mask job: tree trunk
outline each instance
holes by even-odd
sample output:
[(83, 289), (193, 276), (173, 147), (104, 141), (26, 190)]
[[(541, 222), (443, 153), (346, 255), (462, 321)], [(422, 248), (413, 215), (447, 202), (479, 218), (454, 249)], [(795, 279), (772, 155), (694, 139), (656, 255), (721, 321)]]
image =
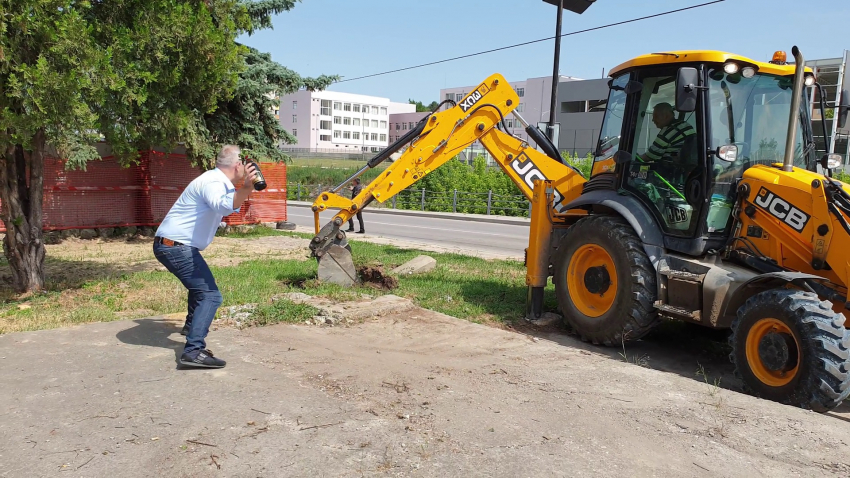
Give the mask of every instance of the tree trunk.
[(43, 179), (45, 147), (45, 131), (41, 129), (33, 136), (32, 151), (26, 151), (19, 145), (9, 147), (5, 152), (0, 170), (0, 200), (2, 200), (2, 219), (6, 228), (6, 233), (3, 243), (4, 252), (11, 268), (13, 286), (17, 292), (22, 293), (38, 291), (44, 287), (44, 265), (45, 249), (43, 240), (42, 225)]

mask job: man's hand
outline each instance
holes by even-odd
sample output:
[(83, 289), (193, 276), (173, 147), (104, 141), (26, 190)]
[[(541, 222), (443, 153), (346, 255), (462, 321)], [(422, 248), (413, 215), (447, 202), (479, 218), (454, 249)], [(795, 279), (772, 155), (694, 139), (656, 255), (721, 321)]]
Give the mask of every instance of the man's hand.
[(243, 189), (249, 190), (249, 192), (254, 190), (253, 182), (257, 175), (256, 166), (252, 163), (245, 166), (246, 172), (246, 176), (242, 186)]
[(246, 174), (245, 179), (241, 187), (235, 192), (233, 200), (233, 209), (237, 209), (241, 207), (242, 204), (254, 190), (253, 180), (257, 177), (257, 173), (253, 163), (245, 166)]

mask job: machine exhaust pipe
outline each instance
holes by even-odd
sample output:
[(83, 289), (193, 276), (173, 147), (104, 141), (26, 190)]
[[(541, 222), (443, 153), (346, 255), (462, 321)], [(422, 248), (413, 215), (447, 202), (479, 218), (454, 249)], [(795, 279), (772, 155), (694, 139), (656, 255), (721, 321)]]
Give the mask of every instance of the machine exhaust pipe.
[(792, 51), (795, 61), (795, 70), (789, 119), (784, 160), (782, 170), (788, 172), (793, 171), (793, 164), (797, 126), (800, 115), (800, 106), (804, 82), (804, 73), (805, 67), (803, 54), (800, 51), (797, 46), (793, 46)]

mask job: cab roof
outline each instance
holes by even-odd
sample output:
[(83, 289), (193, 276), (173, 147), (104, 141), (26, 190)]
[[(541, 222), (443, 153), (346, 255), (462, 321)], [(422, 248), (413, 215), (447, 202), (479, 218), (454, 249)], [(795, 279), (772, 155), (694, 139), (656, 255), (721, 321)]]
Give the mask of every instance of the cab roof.
[[(793, 64), (779, 65), (766, 62), (760, 62), (743, 56), (721, 51), (705, 50), (684, 50), (653, 53), (639, 56), (629, 60), (611, 69), (609, 73), (612, 77), (627, 70), (634, 68), (647, 66), (697, 62), (714, 63), (723, 63), (730, 60), (743, 64), (748, 64), (757, 68), (759, 72), (783, 76), (794, 74), (795, 67)], [(812, 68), (806, 67), (805, 72), (812, 73)]]

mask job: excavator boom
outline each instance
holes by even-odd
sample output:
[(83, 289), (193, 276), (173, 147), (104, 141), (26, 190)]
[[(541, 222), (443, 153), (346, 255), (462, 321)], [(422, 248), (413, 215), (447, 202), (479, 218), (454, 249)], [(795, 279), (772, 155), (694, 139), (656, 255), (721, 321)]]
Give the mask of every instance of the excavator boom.
[[(412, 185), (456, 156), (475, 141), (480, 141), (503, 170), (530, 201), (533, 197), (535, 181), (551, 181), (553, 199), (552, 207), (557, 214), (563, 212), (563, 206), (579, 196), (585, 180), (577, 170), (552, 156), (558, 152), (535, 126), (530, 126), (514, 111), (519, 101), (517, 94), (501, 74), (494, 74), (479, 85), (460, 102), (445, 111), (436, 111), (422, 120), (412, 131), (380, 153), (355, 175), (331, 190), (320, 194), (312, 206), (316, 232), (310, 247), (314, 256), (322, 260), (334, 245), (347, 250), (346, 234), (339, 228), (358, 212), (375, 200), (383, 203)], [(373, 167), (410, 142), (399, 158), (351, 200), (337, 194), (347, 182)], [(536, 138), (550, 154), (542, 153), (524, 141), (498, 129), (508, 114), (512, 114), (522, 121), (530, 137)], [(319, 228), (319, 214), (329, 209), (340, 209), (331, 221)], [(347, 254), (336, 249), (334, 263), (340, 262), (339, 256)]]

